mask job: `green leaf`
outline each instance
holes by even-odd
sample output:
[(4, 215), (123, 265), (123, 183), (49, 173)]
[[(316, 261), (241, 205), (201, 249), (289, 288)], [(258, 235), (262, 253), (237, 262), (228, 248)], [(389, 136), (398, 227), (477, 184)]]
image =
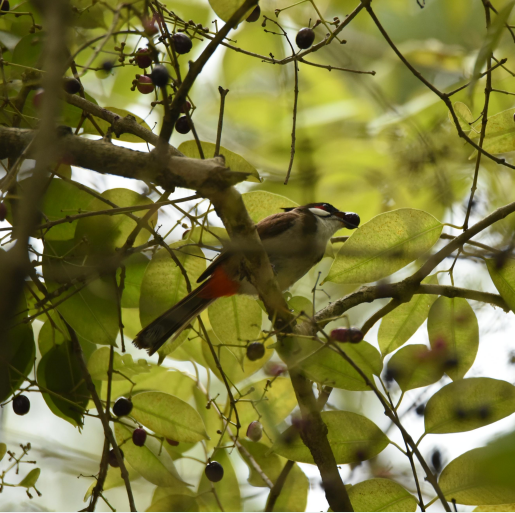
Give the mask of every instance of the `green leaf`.
[[(129, 116), (133, 117), (138, 124), (144, 128), (150, 131), (149, 125), (141, 118), (135, 114), (126, 110), (113, 107), (105, 107), (105, 109), (114, 113), (123, 118)], [(144, 141), (139, 137), (130, 133), (122, 133), (118, 138), (113, 131), (113, 139), (117, 139), (121, 141), (136, 143), (143, 143)], [(83, 127), (84, 129), (84, 133), (96, 135), (100, 134), (88, 118), (84, 123)], [(112, 124), (99, 118), (94, 119), (103, 132), (106, 133)]]
[(515, 473), (515, 432), (512, 432), (495, 439), (485, 447), (485, 453), (482, 459), (482, 464), (479, 468), (480, 477), (482, 481), (501, 486), (512, 486)]
[(515, 488), (512, 483), (508, 486), (491, 483), (482, 478), (482, 467), (489, 452), (487, 447), (482, 447), (474, 449), (463, 454), (449, 463), (442, 472), (439, 478), (439, 485), (447, 500), (455, 499), (457, 503), (467, 505), (494, 505), (505, 504), (515, 502)]
[(477, 512), (515, 512), (515, 503), (510, 504), (493, 505), (479, 506), (477, 507), (472, 511)]
[(256, 223), (270, 215), (283, 212), (284, 208), (298, 207), (298, 204), (283, 196), (264, 191), (255, 191), (242, 194), (242, 198), (246, 208), (253, 222)]
[(430, 214), (420, 210), (404, 208), (378, 215), (353, 232), (349, 238), (340, 249), (325, 281), (330, 281), (338, 283), (367, 283), (375, 281), (390, 275), (428, 252), (438, 240), (442, 229), (442, 224)]
[[(132, 220), (128, 215), (122, 213), (114, 215), (99, 215), (80, 219), (75, 230), (75, 243), (78, 247), (78, 254), (89, 257), (83, 262), (91, 265), (91, 257), (96, 264), (95, 258), (101, 260), (113, 254), (124, 245), (128, 237), (137, 225), (136, 221)], [(117, 188), (104, 191), (100, 196), (120, 207), (130, 207), (154, 204), (150, 199), (134, 191), (123, 188)], [(87, 208), (89, 212), (112, 210), (111, 206), (97, 198), (92, 198)], [(151, 234), (147, 229), (142, 228), (134, 242), (134, 246), (138, 246), (147, 242)], [(157, 223), (157, 212), (155, 212), (148, 221), (149, 226), (155, 227)], [(140, 210), (132, 213), (136, 217), (141, 218), (146, 215), (147, 210)]]
[[(289, 367), (299, 366), (305, 376), (312, 381), (333, 387), (356, 391), (365, 391), (370, 389), (361, 376), (343, 357), (330, 347), (324, 347), (319, 343), (315, 341), (290, 337), (284, 340), (277, 345), (278, 354)], [(380, 375), (383, 367), (381, 357), (377, 349), (367, 342), (363, 341), (357, 344), (346, 344), (341, 346), (342, 350), (355, 362), (373, 383), (373, 375)]]
[[(243, 4), (245, 0), (209, 0), (209, 3), (216, 14), (220, 18), (224, 21), (227, 22), (231, 17)], [(242, 17), (240, 21), (241, 21), (247, 18), (249, 14), (253, 11), (255, 7), (253, 7)]]
[(293, 314), (297, 316), (304, 312), (306, 315), (311, 316), (313, 315), (313, 305), (311, 301), (305, 297), (301, 296), (293, 296), (287, 301), (289, 309), (293, 310)]
[[(204, 442), (208, 450), (212, 449), (217, 446), (221, 436), (216, 432), (223, 429), (223, 425), (222, 420), (211, 403), (207, 409), (208, 399), (205, 393), (195, 385), (192, 388), (196, 407), (203, 420), (205, 426), (210, 439)], [(178, 448), (182, 445), (180, 444), (175, 448)]]
[[(47, 37), (45, 32), (38, 32), (33, 34), (29, 34), (23, 37), (17, 44), (12, 53), (12, 62), (21, 66), (41, 69), (41, 57), (46, 38)], [(23, 67), (13, 67), (10, 74), (14, 77), (21, 77), (22, 73), (25, 71)]]
[[(461, 128), (465, 131), (471, 131), (471, 123), (474, 122), (474, 117), (468, 106), (462, 102), (455, 102), (453, 105), (454, 110), (458, 119), (460, 123)], [(448, 113), (449, 120), (454, 124), (454, 120), (452, 116), (450, 110)]]
[(510, 415), (515, 412), (515, 387), (506, 381), (483, 377), (481, 378), (470, 378), (454, 382), (447, 385), (434, 394), (427, 403), (424, 416), (425, 420), (425, 432), (430, 433), (452, 433), (469, 431), (495, 422)]
[[(150, 261), (146, 256), (140, 253), (134, 253), (124, 260), (123, 265), (125, 266), (126, 270), (124, 285), (121, 301), (121, 306), (124, 308), (139, 308), (141, 286), (146, 268)], [(121, 269), (117, 269), (117, 281), (120, 285)]]
[(444, 371), (443, 361), (423, 344), (415, 344), (403, 347), (397, 352), (392, 357), (388, 363), (388, 372), (397, 382), (403, 392), (435, 383), (442, 378)]
[[(378, 334), (378, 341), (383, 357), (405, 344), (415, 333), (427, 318), (430, 308), (437, 298), (437, 295), (423, 294), (415, 295), (408, 303), (404, 303), (382, 318)], [(437, 275), (432, 275), (423, 280), (422, 283), (427, 284), (438, 284)]]
[(380, 512), (412, 512), (416, 511), (418, 504), (416, 498), (412, 495), (401, 485), (389, 479), (378, 478), (374, 478), (353, 485), (348, 491), (349, 495), (354, 511), (359, 512), (375, 511)]
[[(125, 482), (122, 477), (119, 468), (108, 466), (106, 478), (103, 485), (103, 491), (107, 491), (107, 490), (125, 485)], [(132, 466), (125, 460), (124, 462), (129, 475), (129, 479), (131, 482), (135, 480), (140, 477), (140, 474), (134, 470)], [(97, 482), (96, 478), (91, 484), (86, 493), (83, 500), (85, 502), (92, 494)]]
[[(133, 361), (132, 355), (128, 354), (121, 355), (115, 351), (113, 355), (113, 371), (117, 371), (112, 374), (112, 381), (126, 381), (141, 373), (149, 373), (151, 369), (150, 365), (144, 360), (139, 360), (137, 363)], [(110, 348), (103, 347), (96, 350), (89, 359), (88, 364), (88, 369), (91, 375), (94, 380), (106, 381), (109, 379), (108, 374), (110, 355)]]
[(498, 291), (511, 309), (515, 312), (515, 259), (508, 259), (504, 261), (502, 266), (499, 266), (497, 259), (486, 259), (485, 261), (491, 278)]
[[(223, 466), (224, 474), (222, 480), (216, 483), (211, 483), (207, 478), (203, 472), (199, 483), (197, 499), (201, 510), (214, 512), (225, 511), (242, 511), (242, 504), (238, 479), (226, 450), (218, 449), (212, 454), (211, 459), (218, 462)], [(213, 486), (216, 491), (218, 498), (223, 509), (221, 510), (214, 495), (211, 491)]]
[[(146, 326), (156, 318), (177, 303), (188, 293), (186, 283), (179, 266), (175, 264), (167, 250), (162, 249), (155, 253), (145, 271), (141, 287), (140, 306), (140, 317), (142, 326)], [(197, 246), (193, 246), (191, 241), (179, 241), (169, 246), (186, 271), (193, 289), (196, 285), (196, 281), (205, 269), (206, 265), (204, 254)], [(163, 354), (171, 352), (174, 348)]]
[(466, 299), (440, 297), (433, 304), (429, 312), (427, 325), (429, 338), (432, 349), (440, 354), (446, 365), (445, 371), (452, 380), (462, 379), (475, 361), (479, 343), (479, 331), (476, 315)]
[(196, 243), (201, 243), (207, 246), (221, 246), (223, 241), (229, 241), (229, 236), (224, 228), (211, 226), (205, 230), (197, 226), (192, 229), (185, 232), (183, 236), (184, 241), (188, 239)]
[(7, 447), (5, 443), (0, 443), (0, 461), (2, 461), (7, 451)]
[(67, 421), (74, 426), (83, 426), (83, 416), (89, 397), (89, 392), (83, 379), (80, 364), (70, 341), (66, 341), (48, 351), (39, 362), (37, 373), (38, 384), (49, 391), (42, 394), (45, 401), (52, 412)]
[[(503, 135), (512, 134), (515, 132), (515, 125), (514, 120), (515, 108), (511, 108), (497, 113), (491, 116), (487, 120), (487, 126), (485, 132), (485, 139), (496, 138)], [(481, 131), (482, 123), (480, 120), (474, 127), (474, 131), (471, 135), (475, 137), (479, 137)]]
[(176, 397), (166, 393), (160, 392), (144, 392), (136, 394), (132, 397), (133, 407), (131, 415), (135, 420), (153, 431), (170, 439), (181, 442), (196, 442), (208, 438), (202, 419), (196, 410), (186, 402)]
[[(385, 449), (389, 443), (389, 439), (374, 423), (364, 416), (355, 413), (344, 411), (330, 411), (321, 413), (322, 418), (328, 429), (327, 437), (333, 451), (337, 464), (352, 463), (367, 460), (374, 457)], [(274, 452), (292, 460), (305, 463), (314, 463), (313, 458), (309, 450), (302, 441), (295, 427), (291, 426), (281, 435), (281, 439), (275, 443), (272, 449)]]
[(39, 477), (41, 472), (40, 468), (35, 468), (31, 470), (17, 486), (20, 487), (24, 487), (28, 489), (34, 487)]
[[(483, 149), (487, 152), (493, 154), (500, 154), (510, 152), (515, 149), (515, 133), (512, 132), (507, 134), (496, 137), (485, 138), (483, 145)], [(474, 158), (477, 153), (475, 151), (470, 158)]]
[[(296, 396), (289, 378), (279, 377), (271, 382), (267, 378), (260, 380), (240, 389), (246, 400), (238, 402), (238, 413), (241, 425), (245, 431), (252, 421), (256, 420), (261, 416), (260, 421), (269, 437), (273, 439), (279, 435), (276, 426), (281, 422), (290, 414), (297, 404)], [(271, 443), (264, 435), (261, 441), (264, 443)], [(228, 414), (229, 408), (228, 402), (224, 411)], [(254, 401), (253, 404), (248, 401)]]
[[(241, 156), (223, 147), (220, 147), (219, 155), (224, 155), (226, 166), (233, 171), (245, 173), (249, 174), (247, 181), (260, 183), (261, 181), (259, 174), (256, 168), (249, 163)], [(186, 157), (201, 159), (197, 144), (195, 140), (182, 142), (178, 148)], [(212, 143), (200, 141), (204, 155), (204, 158), (212, 158), (214, 157), (216, 145)]]
[(174, 494), (172, 495), (168, 495), (157, 501), (153, 502), (146, 511), (149, 512), (168, 512), (172, 511), (189, 512), (198, 512), (199, 508), (197, 498), (181, 494)]
[(256, 341), (261, 333), (262, 315), (262, 311), (255, 299), (247, 296), (239, 295), (235, 295), (230, 297), (224, 297), (219, 299), (209, 306), (208, 311), (209, 319), (212, 328), (217, 337), (223, 344), (227, 344), (227, 348), (233, 353), (241, 364), (243, 364), (246, 352), (246, 347), (249, 342)]
[(132, 431), (120, 423), (115, 423), (114, 428), (117, 441), (124, 454), (124, 459), (128, 461), (131, 466), (148, 481), (156, 486), (171, 487), (177, 485), (183, 485), (184, 483), (178, 474), (172, 460), (166, 451), (160, 451), (160, 443), (152, 437), (148, 437), (143, 447), (136, 446), (132, 441)]
[[(280, 495), (275, 504), (273, 511), (305, 511), (307, 503), (307, 497), (309, 489), (309, 481), (298, 465), (294, 464), (289, 473)], [(261, 443), (252, 442), (241, 438), (239, 441), (251, 455), (267, 477), (275, 484), (287, 461), (285, 458), (273, 453), (269, 453), (269, 447)], [(247, 465), (250, 473), (248, 479), (249, 484), (256, 487), (267, 487), (266, 483), (255, 469), (246, 456), (242, 453), (242, 457)]]

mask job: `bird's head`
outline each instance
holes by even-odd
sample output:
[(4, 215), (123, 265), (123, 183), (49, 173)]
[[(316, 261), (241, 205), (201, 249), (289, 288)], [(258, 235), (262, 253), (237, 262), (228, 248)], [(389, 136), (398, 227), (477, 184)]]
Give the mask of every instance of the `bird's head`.
[[(335, 223), (335, 231), (344, 227), (351, 230), (358, 228), (360, 221), (359, 215), (353, 212), (343, 212), (331, 205), (327, 203), (312, 203), (299, 207), (307, 213), (307, 211), (321, 220), (330, 223)], [(287, 211), (294, 209), (283, 209)]]

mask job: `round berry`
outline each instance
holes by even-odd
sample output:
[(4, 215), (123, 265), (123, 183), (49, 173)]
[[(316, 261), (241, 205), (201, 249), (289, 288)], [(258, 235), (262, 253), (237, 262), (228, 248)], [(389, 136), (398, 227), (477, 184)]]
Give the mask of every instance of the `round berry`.
[(14, 413), (21, 416), (28, 413), (30, 409), (30, 401), (27, 396), (21, 395), (17, 395), (13, 400), (12, 404)]
[[(116, 457), (114, 449), (111, 449), (109, 453), (108, 462), (110, 466), (117, 468), (120, 466), (118, 461)], [(122, 449), (119, 448), (120, 454), (121, 452), (122, 459), (124, 458), (124, 454), (122, 450)]]
[(40, 109), (43, 99), (44, 93), (44, 89), (40, 88), (36, 90), (32, 100), (33, 104), (36, 109)]
[(150, 75), (150, 77), (152, 80), (153, 84), (157, 86), (162, 88), (166, 86), (170, 78), (169, 73), (166, 67), (162, 65), (155, 66)]
[(0, 222), (5, 220), (5, 219), (7, 215), (7, 207), (5, 203), (3, 202), (1, 203), (0, 204)]
[(192, 48), (192, 42), (190, 38), (185, 34), (181, 33), (177, 33), (172, 36), (172, 39), (175, 51), (179, 54), (184, 54), (189, 53)]
[(338, 328), (331, 331), (331, 336), (335, 341), (342, 342), (358, 343), (363, 340), (363, 333), (359, 329), (350, 327), (352, 328)]
[(257, 342), (253, 342), (247, 346), (246, 354), (248, 359), (252, 361), (255, 361), (260, 359), (264, 356), (265, 352), (265, 348), (263, 343)]
[(138, 49), (137, 53), (136, 51), (135, 61), (138, 66), (143, 69), (150, 67), (152, 60), (149, 49), (147, 48), (141, 48), (143, 49)]
[(354, 229), (358, 227), (360, 223), (360, 218), (358, 214), (352, 212), (348, 212), (343, 214), (342, 218), (347, 229)]
[(255, 442), (258, 442), (262, 437), (263, 432), (263, 428), (262, 424), (258, 421), (252, 421), (247, 428), (246, 437)]
[(254, 22), (258, 21), (259, 17), (260, 19), (261, 10), (259, 5), (257, 5), (253, 11), (251, 13), (246, 19), (246, 21), (251, 23)]
[(422, 403), (417, 406), (415, 410), (417, 414), (417, 415), (422, 416), (424, 415), (425, 409), (425, 404)]
[(0, 4), (1, 4), (0, 10), (3, 11), (8, 12), (10, 9), (10, 5), (8, 0), (4, 0), (2, 4), (2, 0), (0, 0)]
[(209, 481), (214, 482), (219, 482), (223, 478), (224, 472), (222, 465), (216, 461), (212, 461), (206, 465), (205, 474)]
[(81, 89), (81, 85), (79, 81), (75, 78), (71, 77), (66, 77), (63, 81), (63, 89), (69, 94), (74, 94), (78, 93)]
[(147, 76), (141, 74), (138, 78), (137, 88), (140, 93), (145, 94), (149, 94), (153, 92), (155, 88), (151, 78)]
[(182, 105), (181, 108), (181, 112), (185, 114), (189, 112), (191, 109), (191, 104), (190, 102), (186, 100)]
[(144, 429), (138, 428), (133, 431), (132, 438), (134, 445), (141, 447), (145, 444), (147, 433)]
[(178, 446), (179, 444), (179, 442), (174, 440), (170, 439), (167, 438), (166, 440), (168, 444), (172, 445), (173, 446)]
[(118, 417), (124, 416), (129, 414), (132, 410), (133, 406), (132, 402), (128, 399), (124, 397), (120, 397), (122, 398), (117, 399), (112, 408), (114, 414)]
[(175, 128), (177, 132), (183, 134), (187, 134), (191, 129), (190, 125), (186, 116), (181, 116), (177, 121), (175, 125)]
[(296, 38), (296, 42), (297, 46), (301, 49), (307, 49), (312, 46), (315, 38), (315, 32), (310, 28), (305, 27), (301, 29), (297, 34)]

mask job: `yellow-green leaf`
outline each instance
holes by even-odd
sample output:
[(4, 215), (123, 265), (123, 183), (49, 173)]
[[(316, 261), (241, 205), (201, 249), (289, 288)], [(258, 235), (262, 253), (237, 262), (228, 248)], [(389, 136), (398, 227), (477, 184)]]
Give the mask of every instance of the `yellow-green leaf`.
[(426, 405), (424, 416), (425, 422), (425, 432), (430, 433), (452, 433), (469, 431), (495, 422), (510, 415), (515, 412), (515, 386), (505, 381), (482, 377), (480, 378), (470, 378), (453, 382), (445, 386), (432, 396)]
[(283, 196), (264, 191), (251, 191), (253, 192), (244, 193), (242, 196), (245, 206), (253, 222), (257, 223), (270, 215), (283, 212), (283, 208), (293, 208), (298, 206), (298, 204)]
[(330, 281), (338, 283), (367, 283), (375, 281), (390, 275), (428, 252), (438, 240), (442, 229), (442, 224), (429, 213), (420, 210), (405, 208), (378, 215), (353, 232), (347, 241), (341, 247), (336, 257), (325, 281)]
[(17, 486), (22, 487), (24, 487), (28, 489), (34, 487), (39, 477), (41, 472), (40, 468), (33, 468)]
[(354, 511), (359, 512), (415, 512), (419, 502), (401, 485), (391, 480), (382, 478), (374, 478), (353, 485), (348, 491), (349, 495)]
[(7, 451), (7, 447), (5, 443), (0, 443), (0, 462), (3, 459)]
[(497, 259), (486, 259), (485, 261), (491, 278), (498, 291), (511, 309), (515, 311), (515, 259), (507, 259), (500, 267)]
[[(226, 22), (230, 19), (233, 14), (242, 6), (245, 0), (209, 0), (210, 5), (219, 18)], [(247, 18), (246, 17), (253, 11), (255, 7), (252, 7), (241, 19), (240, 21)]]
[[(133, 361), (132, 355), (128, 354), (121, 355), (115, 351), (113, 357), (113, 370), (118, 371), (112, 374), (112, 381), (126, 381), (143, 372), (149, 373), (151, 368), (145, 360), (139, 360), (137, 363)], [(90, 357), (88, 361), (88, 369), (93, 379), (96, 380), (106, 381), (109, 379), (108, 374), (110, 354), (110, 348), (103, 347), (96, 350)]]

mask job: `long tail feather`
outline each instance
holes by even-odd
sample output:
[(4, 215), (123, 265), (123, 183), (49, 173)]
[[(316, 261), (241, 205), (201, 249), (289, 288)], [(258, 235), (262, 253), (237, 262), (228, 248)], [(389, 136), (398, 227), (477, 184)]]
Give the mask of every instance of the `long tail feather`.
[(153, 354), (170, 338), (174, 339), (181, 333), (183, 329), (191, 323), (193, 319), (212, 303), (217, 298), (206, 297), (206, 288), (210, 286), (208, 281), (190, 293), (178, 303), (164, 313), (139, 332), (133, 342), (136, 347), (147, 350), (149, 355)]

